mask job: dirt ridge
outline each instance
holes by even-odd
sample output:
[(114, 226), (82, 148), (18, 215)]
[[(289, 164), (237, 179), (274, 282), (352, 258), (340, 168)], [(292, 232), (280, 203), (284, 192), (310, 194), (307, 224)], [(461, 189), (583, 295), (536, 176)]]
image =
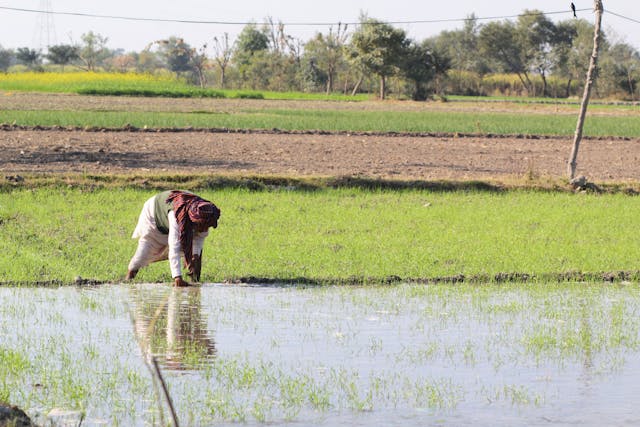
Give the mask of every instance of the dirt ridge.
[[(277, 286), (315, 286), (348, 285), (354, 286), (365, 285), (395, 285), (404, 283), (430, 285), (441, 284), (510, 284), (552, 282), (575, 283), (587, 282), (592, 283), (601, 282), (605, 284), (623, 284), (627, 282), (636, 282), (640, 280), (640, 270), (626, 270), (591, 272), (574, 271), (541, 273), (537, 274), (522, 272), (500, 272), (492, 274), (480, 274), (470, 275), (460, 274), (448, 276), (420, 277), (409, 277), (393, 276), (379, 277), (353, 276), (345, 278), (310, 278), (306, 277), (284, 278), (248, 276), (224, 280), (223, 284), (232, 285)], [(0, 286), (43, 287), (78, 286), (83, 287), (96, 286), (119, 282), (118, 280), (112, 281), (96, 279), (77, 278), (71, 282), (57, 279), (45, 281), (10, 281), (0, 282)]]

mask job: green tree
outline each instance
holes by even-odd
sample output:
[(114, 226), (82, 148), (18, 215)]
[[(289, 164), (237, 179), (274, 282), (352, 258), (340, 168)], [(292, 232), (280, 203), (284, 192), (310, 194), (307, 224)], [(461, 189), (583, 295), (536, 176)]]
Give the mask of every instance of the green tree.
[(617, 43), (608, 50), (608, 56), (612, 66), (612, 77), (614, 85), (619, 89), (623, 90), (633, 101), (635, 101), (638, 81), (640, 78), (640, 53), (633, 47), (627, 43)]
[[(578, 81), (582, 85), (589, 66), (589, 62), (593, 48), (593, 43), (594, 25), (587, 21), (582, 19), (578, 19), (566, 24), (568, 26), (573, 26), (575, 33), (572, 35), (570, 48), (563, 54), (566, 56), (566, 62), (562, 62), (560, 67), (556, 70), (559, 75), (568, 79), (568, 86), (573, 81)], [(600, 41), (603, 54), (608, 50), (608, 44), (605, 34), (603, 33)], [(570, 31), (565, 29), (564, 31)]]
[(151, 44), (159, 45), (159, 55), (165, 62), (169, 70), (175, 73), (179, 77), (187, 73), (192, 82), (204, 88), (206, 85), (206, 69), (209, 68), (209, 62), (206, 53), (207, 46), (206, 44), (198, 49), (193, 48), (181, 38), (173, 36), (168, 39), (155, 41)]
[(174, 36), (167, 39), (153, 42), (159, 46), (159, 52), (160, 56), (164, 61), (170, 71), (174, 72), (179, 76), (183, 73), (192, 70), (191, 59), (191, 46), (182, 39)]
[(386, 92), (386, 80), (395, 73), (410, 42), (403, 30), (394, 28), (390, 25), (371, 18), (361, 17), (360, 25), (353, 35), (347, 49), (347, 54), (351, 61), (361, 66), (379, 77), (380, 87), (379, 97), (384, 100)]
[(523, 59), (522, 47), (519, 41), (518, 32), (514, 24), (508, 21), (503, 22), (491, 22), (483, 26), (479, 34), (479, 53), (488, 60), (490, 65), (495, 71), (499, 71), (516, 74), (525, 88), (531, 91), (532, 84), (528, 74), (527, 67)]
[(462, 29), (450, 31), (442, 31), (437, 37), (433, 38), (432, 45), (443, 55), (450, 58), (451, 67), (457, 70), (467, 71), (477, 73), (481, 75), (490, 71), (485, 59), (483, 56), (478, 54), (479, 34), (481, 27), (478, 23), (476, 16), (472, 13), (465, 21)]
[(66, 45), (63, 44), (59, 45), (50, 46), (46, 55), (46, 59), (50, 62), (54, 64), (61, 65), (64, 72), (64, 67), (74, 61), (80, 58), (79, 53), (79, 47), (72, 45)]
[(236, 47), (234, 54), (237, 59), (246, 59), (246, 58), (254, 55), (255, 53), (265, 51), (269, 49), (269, 38), (264, 32), (259, 30), (255, 24), (247, 24), (238, 36)]
[[(555, 24), (544, 15), (541, 11), (535, 10), (525, 10), (518, 18), (517, 23), (515, 28), (517, 33), (517, 41), (520, 48), (521, 61), (526, 70), (536, 71), (541, 77), (543, 82), (543, 97), (548, 95), (546, 78), (553, 66), (552, 55), (552, 47), (556, 41), (557, 33)], [(535, 94), (535, 88), (529, 83), (529, 92)]]
[(424, 44), (418, 44), (412, 41), (405, 50), (400, 67), (402, 75), (411, 82), (413, 86), (412, 95), (412, 100), (426, 100), (428, 95), (426, 85), (433, 79), (435, 72), (434, 58), (430, 48)]
[(11, 65), (15, 58), (15, 54), (13, 50), (9, 49), (6, 49), (1, 46), (0, 47), (0, 71), (5, 72), (6, 72)]
[[(248, 77), (255, 72), (262, 74), (263, 70), (258, 69), (258, 64), (264, 65), (269, 47), (269, 38), (264, 32), (259, 30), (255, 24), (247, 24), (238, 36), (233, 56), (233, 61), (236, 65), (243, 83), (250, 82), (253, 87), (258, 83), (254, 80)], [(261, 80), (265, 76), (259, 76)]]
[(573, 45), (577, 35), (576, 20), (562, 21), (556, 24), (556, 39), (551, 52), (554, 74), (567, 79), (564, 96), (568, 98), (571, 94), (571, 86), (575, 77), (570, 69), (570, 58)]
[(26, 66), (31, 70), (42, 70), (41, 63), (42, 65), (42, 56), (40, 52), (30, 48), (26, 47), (22, 47), (17, 49), (16, 56), (17, 61), (22, 64)]

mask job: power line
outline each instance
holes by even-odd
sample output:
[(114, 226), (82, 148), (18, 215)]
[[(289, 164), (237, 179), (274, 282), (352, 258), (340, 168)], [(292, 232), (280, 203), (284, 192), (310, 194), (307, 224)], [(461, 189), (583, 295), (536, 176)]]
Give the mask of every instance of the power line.
[(620, 18), (623, 19), (627, 20), (631, 22), (638, 23), (640, 24), (640, 20), (635, 19), (619, 14), (609, 10), (605, 10), (605, 12)]
[[(10, 7), (0, 6), (0, 10), (6, 10), (31, 13), (42, 13), (56, 15), (121, 20), (144, 22), (177, 23), (190, 24), (240, 25), (244, 25), (255, 24), (255, 22), (237, 21), (221, 21), (199, 20), (171, 19), (120, 16), (112, 15), (105, 15), (75, 12), (58, 12), (47, 10), (42, 10)], [(407, 24), (426, 24), (456, 22), (466, 22), (471, 18), (453, 18), (451, 19), (417, 20), (397, 21), (380, 21), (379, 24), (394, 24), (398, 25)], [(289, 22), (282, 25), (291, 26), (328, 26), (341, 24), (352, 25), (358, 25), (362, 22)], [(484, 17), (473, 17), (479, 21), (487, 20), (510, 19), (517, 18), (521, 16), (539, 15), (540, 11), (531, 13), (524, 13), (516, 15), (511, 15)], [(541, 12), (541, 14), (546, 15), (571, 14), (572, 12), (568, 10), (563, 11)], [(593, 10), (590, 8), (582, 8), (575, 11), (588, 11)], [(638, 22), (630, 18), (623, 18)], [(609, 12), (617, 16), (619, 15)]]

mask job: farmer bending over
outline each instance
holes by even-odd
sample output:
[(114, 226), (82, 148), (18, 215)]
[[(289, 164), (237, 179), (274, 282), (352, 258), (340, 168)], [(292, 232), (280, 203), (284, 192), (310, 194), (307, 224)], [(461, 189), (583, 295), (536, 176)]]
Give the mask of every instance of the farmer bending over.
[(138, 247), (128, 266), (127, 280), (134, 279), (139, 269), (151, 263), (168, 259), (172, 276), (176, 286), (187, 286), (190, 284), (182, 279), (180, 256), (184, 255), (185, 265), (192, 280), (199, 281), (201, 270), (201, 257), (204, 240), (208, 235), (209, 226), (215, 228), (221, 212), (214, 204), (186, 191), (165, 191), (151, 198), (145, 202), (132, 238), (139, 238)]

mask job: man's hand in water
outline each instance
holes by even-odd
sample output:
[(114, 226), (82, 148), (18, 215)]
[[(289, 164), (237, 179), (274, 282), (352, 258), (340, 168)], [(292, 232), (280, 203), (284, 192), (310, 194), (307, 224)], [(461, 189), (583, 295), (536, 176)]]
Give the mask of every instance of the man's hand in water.
[(190, 265), (189, 275), (193, 281), (198, 282), (200, 281), (201, 270), (202, 264), (201, 260), (201, 256), (197, 254), (192, 255), (191, 267)]

